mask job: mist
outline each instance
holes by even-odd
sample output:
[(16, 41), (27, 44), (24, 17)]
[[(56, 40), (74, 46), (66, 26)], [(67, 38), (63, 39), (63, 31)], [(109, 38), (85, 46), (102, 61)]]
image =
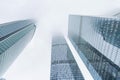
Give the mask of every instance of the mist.
[(23, 51), (20, 55), (15, 61), (9, 69), (4, 76), (7, 80), (48, 80), (50, 79), (50, 75), (51, 47), (51, 38), (52, 34), (63, 33), (61, 34), (67, 35), (68, 23), (68, 19), (70, 14), (79, 15), (86, 15), (103, 16), (107, 16), (108, 13), (116, 9), (120, 9), (120, 1), (118, 0), (1, 0), (0, 3), (0, 23), (3, 23), (18, 20), (29, 19), (33, 19), (37, 22), (35, 23), (37, 27), (37, 28), (34, 36), (32, 40)]

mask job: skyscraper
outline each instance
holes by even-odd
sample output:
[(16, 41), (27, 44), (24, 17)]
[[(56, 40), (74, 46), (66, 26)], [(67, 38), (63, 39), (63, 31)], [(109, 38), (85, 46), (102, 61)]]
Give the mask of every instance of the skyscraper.
[(84, 79), (79, 68), (78, 67), (78, 66), (69, 48), (67, 45), (66, 41), (65, 41), (64, 37), (60, 36), (55, 36), (54, 38), (53, 36), (52, 43), (52, 47), (51, 62), (51, 75), (50, 80), (84, 80)]
[(5, 80), (7, 79), (1, 78), (0, 80)]
[(29, 41), (30, 41), (34, 34), (36, 27), (33, 21), (29, 20), (20, 20), (22, 21), (17, 21), (6, 23), (0, 25), (0, 79), (4, 73), (5, 73), (8, 68), (13, 62), (24, 48)]
[(68, 34), (70, 40), (78, 53), (80, 58), (81, 58), (91, 74), (94, 79), (95, 80), (120, 80), (120, 19), (118, 18), (97, 17), (91, 16), (84, 16), (74, 15), (70, 15), (69, 19), (69, 23)]

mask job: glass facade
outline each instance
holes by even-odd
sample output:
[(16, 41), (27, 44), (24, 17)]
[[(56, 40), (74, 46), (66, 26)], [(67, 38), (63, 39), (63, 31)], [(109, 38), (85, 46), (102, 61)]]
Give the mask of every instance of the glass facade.
[(68, 47), (66, 42), (64, 38), (60, 36), (56, 36), (58, 37), (53, 37), (52, 42), (52, 47), (51, 62), (51, 75), (50, 80), (84, 80), (84, 79), (80, 71), (80, 69), (79, 69), (77, 64), (69, 48)]
[(25, 46), (28, 42), (32, 38), (35, 31), (35, 27), (36, 28), (33, 22), (29, 20), (25, 20), (21, 21), (17, 21), (6, 23), (0, 25), (0, 78), (3, 75), (8, 68), (13, 62), (19, 54), (24, 48)]
[(7, 79), (1, 78), (0, 80), (5, 80)]
[(70, 15), (69, 19), (69, 23), (68, 34), (69, 38), (73, 44), (79, 54), (79, 55), (92, 75), (95, 80), (120, 80), (120, 19), (116, 18), (108, 18), (102, 17), (84, 16)]

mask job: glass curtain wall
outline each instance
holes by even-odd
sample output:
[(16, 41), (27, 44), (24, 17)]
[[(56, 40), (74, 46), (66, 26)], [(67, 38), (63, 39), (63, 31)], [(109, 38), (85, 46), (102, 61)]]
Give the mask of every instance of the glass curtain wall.
[(80, 56), (89, 70), (90, 72), (93, 76), (95, 80), (119, 80), (120, 78), (120, 19), (118, 18), (110, 18), (102, 17), (86, 16), (70, 15), (69, 19), (69, 23), (68, 34), (69, 38), (78, 52)]
[(14, 61), (22, 50), (23, 50), (25, 46), (32, 38), (35, 31), (35, 27), (36, 28), (34, 23), (32, 21), (28, 20), (25, 20), (21, 21), (17, 21), (6, 23), (0, 25), (0, 79), (5, 72), (6, 72), (9, 67)]

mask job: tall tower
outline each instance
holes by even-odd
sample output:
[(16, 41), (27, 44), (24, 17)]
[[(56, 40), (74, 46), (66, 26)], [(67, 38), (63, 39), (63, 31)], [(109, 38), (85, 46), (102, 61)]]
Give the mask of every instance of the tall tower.
[(78, 67), (78, 66), (71, 52), (71, 51), (68, 46), (66, 42), (66, 41), (63, 36), (54, 36), (52, 40), (52, 47), (51, 62), (51, 73), (50, 80), (84, 80), (84, 79), (79, 68)]
[(69, 17), (69, 21), (68, 36), (79, 55), (80, 59), (81, 58), (88, 69), (94, 80), (120, 80), (120, 19), (115, 17), (110, 18), (106, 17), (100, 17), (88, 16), (70, 15)]
[(5, 72), (6, 72), (9, 67), (17, 57), (20, 53), (25, 47), (27, 43), (31, 40), (34, 34), (36, 27), (34, 23), (32, 22), (34, 21), (28, 20), (20, 20), (22, 21), (17, 21), (6, 23), (0, 25), (0, 79)]

